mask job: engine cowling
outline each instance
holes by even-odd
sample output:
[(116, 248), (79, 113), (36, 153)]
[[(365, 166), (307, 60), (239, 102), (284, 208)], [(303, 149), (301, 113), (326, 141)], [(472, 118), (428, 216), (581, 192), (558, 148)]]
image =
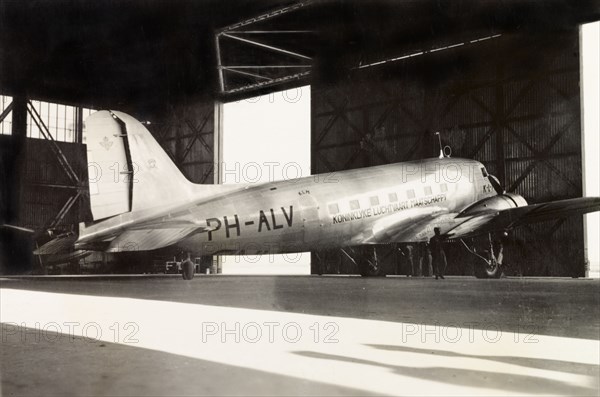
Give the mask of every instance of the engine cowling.
[(522, 207), (528, 205), (527, 201), (520, 195), (512, 193), (503, 194), (485, 198), (470, 205), (459, 214), (459, 217), (464, 216), (472, 216), (480, 213), (492, 211), (497, 211), (511, 208)]

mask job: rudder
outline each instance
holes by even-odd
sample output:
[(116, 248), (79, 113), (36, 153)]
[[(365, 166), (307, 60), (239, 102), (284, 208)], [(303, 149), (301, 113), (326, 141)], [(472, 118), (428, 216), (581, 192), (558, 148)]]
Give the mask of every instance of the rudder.
[(183, 175), (147, 129), (136, 119), (122, 112), (114, 111), (98, 111), (87, 118), (85, 122), (90, 188), (90, 202), (93, 217), (95, 221), (127, 212), (138, 211), (160, 206), (176, 204), (192, 199), (195, 187)]

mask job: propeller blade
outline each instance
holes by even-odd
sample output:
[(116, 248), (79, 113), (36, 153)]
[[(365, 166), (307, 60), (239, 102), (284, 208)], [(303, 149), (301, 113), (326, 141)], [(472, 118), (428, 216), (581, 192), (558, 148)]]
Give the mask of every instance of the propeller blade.
[(488, 175), (488, 179), (490, 183), (491, 184), (498, 195), (501, 195), (506, 193), (505, 189), (503, 188), (496, 177), (490, 174)]

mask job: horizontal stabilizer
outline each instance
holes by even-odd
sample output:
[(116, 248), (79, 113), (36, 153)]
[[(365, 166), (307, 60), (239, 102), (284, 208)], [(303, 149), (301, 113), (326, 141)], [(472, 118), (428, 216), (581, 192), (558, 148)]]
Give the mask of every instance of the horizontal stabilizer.
[(61, 235), (45, 244), (34, 251), (34, 255), (48, 255), (65, 254), (73, 251), (75, 242), (77, 239), (77, 235), (71, 233)]
[(128, 230), (121, 234), (111, 242), (107, 252), (126, 252), (152, 250), (162, 248), (176, 243), (182, 239), (199, 230), (197, 227), (192, 227), (188, 228), (172, 228), (137, 230)]
[(26, 228), (12, 225), (6, 224), (2, 224), (4, 225), (0, 225), (1, 228), (4, 228), (22, 232), (29, 233), (34, 233), (35, 231), (31, 229)]

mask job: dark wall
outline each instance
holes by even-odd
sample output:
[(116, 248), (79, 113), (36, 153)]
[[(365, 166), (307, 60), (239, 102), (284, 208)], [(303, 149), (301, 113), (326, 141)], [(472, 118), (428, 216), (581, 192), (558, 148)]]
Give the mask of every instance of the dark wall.
[[(50, 225), (66, 202), (78, 192), (66, 175), (54, 154), (50, 149), (49, 142), (43, 139), (27, 139), (26, 143), (27, 147), (24, 172), (22, 176), (20, 202), (18, 213), (12, 215), (12, 223), (22, 227), (38, 230)], [(87, 170), (86, 149), (85, 145), (65, 142), (56, 142), (68, 162), (80, 179), (82, 193), (72, 207), (56, 225), (62, 227), (77, 223), (82, 220), (89, 220), (89, 200), (86, 193), (87, 179)], [(0, 136), (0, 145), (5, 153), (12, 147), (11, 136)], [(2, 186), (3, 196), (11, 193), (12, 187), (7, 184)], [(5, 166), (4, 173), (12, 173), (16, 171)], [(7, 158), (6, 153), (2, 158)]]
[(214, 102), (204, 100), (187, 100), (176, 105), (168, 106), (160, 113), (149, 115), (148, 119), (152, 123), (147, 126), (154, 136), (186, 177), (192, 182), (197, 183), (209, 184), (213, 183), (215, 154), (214, 153)]
[[(482, 42), (349, 73), (347, 79), (331, 83), (314, 84), (312, 88), (312, 172), (321, 173), (436, 156), (439, 149), (434, 132), (440, 131), (444, 144), (452, 147), (452, 156), (473, 158), (484, 163), (509, 191), (522, 195), (531, 203), (582, 196), (578, 30), (544, 35), (506, 35)], [(522, 227), (513, 236), (510, 261), (515, 265), (511, 271), (516, 274), (564, 276), (584, 273), (582, 218), (578, 217)], [(320, 266), (333, 273), (356, 273), (355, 266), (337, 251), (313, 255), (314, 273)], [(462, 274), (471, 272), (466, 253), (457, 245), (450, 245), (450, 273)], [(399, 259), (392, 248), (381, 247), (391, 272)]]

